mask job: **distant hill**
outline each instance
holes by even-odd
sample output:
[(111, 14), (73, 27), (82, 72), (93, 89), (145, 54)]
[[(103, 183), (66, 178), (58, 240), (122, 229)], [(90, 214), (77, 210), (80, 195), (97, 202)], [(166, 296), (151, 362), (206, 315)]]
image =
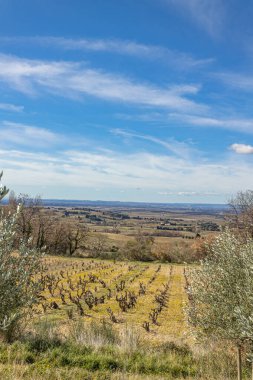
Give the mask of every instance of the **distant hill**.
[(215, 204), (181, 203), (159, 203), (137, 202), (106, 201), (98, 200), (94, 201), (86, 200), (75, 200), (53, 199), (43, 199), (42, 201), (44, 206), (61, 207), (89, 207), (122, 208), (149, 209), (160, 211), (163, 210), (172, 211), (176, 211), (195, 213), (214, 213), (226, 211), (228, 210), (228, 206), (225, 204)]

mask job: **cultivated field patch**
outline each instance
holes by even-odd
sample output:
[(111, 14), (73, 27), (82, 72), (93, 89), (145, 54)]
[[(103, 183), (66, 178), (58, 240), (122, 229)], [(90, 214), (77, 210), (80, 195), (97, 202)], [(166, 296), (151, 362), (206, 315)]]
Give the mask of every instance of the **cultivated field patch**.
[(185, 289), (184, 266), (154, 263), (124, 262), (116, 262), (99, 260), (46, 257), (45, 264), (47, 271), (39, 279), (42, 285), (43, 289), (37, 311), (41, 319), (48, 318), (53, 321), (57, 321), (62, 327), (70, 319), (83, 318), (86, 322), (99, 321), (107, 321), (113, 323), (117, 329), (124, 329), (126, 325), (137, 329), (143, 337), (154, 343), (168, 340), (187, 341), (187, 326), (183, 309), (187, 301)]

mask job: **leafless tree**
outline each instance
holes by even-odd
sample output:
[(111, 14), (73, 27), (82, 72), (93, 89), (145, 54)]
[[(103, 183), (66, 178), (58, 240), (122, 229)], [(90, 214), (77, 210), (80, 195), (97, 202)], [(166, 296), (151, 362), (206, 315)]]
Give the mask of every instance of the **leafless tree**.
[(242, 191), (237, 193), (235, 197), (232, 198), (229, 202), (230, 209), (231, 211), (229, 217), (229, 221), (230, 227), (236, 230), (240, 235), (244, 239), (253, 238), (253, 190), (248, 190), (246, 191)]

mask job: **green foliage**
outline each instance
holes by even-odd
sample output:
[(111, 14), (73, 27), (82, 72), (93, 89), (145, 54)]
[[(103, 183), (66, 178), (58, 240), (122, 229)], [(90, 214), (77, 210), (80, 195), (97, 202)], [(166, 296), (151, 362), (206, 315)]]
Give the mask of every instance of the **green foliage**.
[(197, 331), (202, 335), (215, 337), (215, 338), (232, 340), (237, 343), (242, 343), (246, 340), (253, 340), (253, 240), (248, 240), (244, 245), (228, 230), (216, 238), (211, 248), (210, 256), (202, 262), (201, 268), (193, 271), (190, 276), (189, 298), (191, 302), (188, 311), (189, 319), (193, 326), (197, 327)]
[(34, 275), (40, 270), (40, 252), (27, 248), (26, 244), (22, 242), (19, 243), (18, 251), (14, 251), (15, 233), (15, 225), (19, 211), (14, 215), (1, 218), (0, 239), (0, 327), (0, 332), (8, 341), (18, 332), (19, 324), (29, 313), (33, 305), (36, 301), (39, 288), (34, 279)]
[(8, 341), (12, 339), (19, 331), (21, 324), (29, 314), (33, 305), (36, 301), (39, 287), (33, 276), (40, 270), (40, 253), (32, 249), (27, 248), (27, 245), (22, 241), (19, 242), (17, 251), (14, 249), (16, 241), (16, 224), (19, 212), (19, 207), (15, 213), (4, 216), (2, 209), (0, 215), (0, 335)]
[(35, 334), (31, 334), (27, 336), (24, 336), (23, 340), (28, 343), (29, 350), (30, 350), (34, 353), (42, 353), (53, 349), (62, 345), (62, 342), (57, 331), (56, 332), (58, 326), (55, 323), (44, 320), (39, 323), (35, 328), (36, 329), (36, 333)]
[[(6, 187), (7, 186), (1, 186), (0, 189), (0, 201), (7, 195), (9, 191)], [(2, 171), (0, 174), (0, 182), (3, 174), (3, 173)]]

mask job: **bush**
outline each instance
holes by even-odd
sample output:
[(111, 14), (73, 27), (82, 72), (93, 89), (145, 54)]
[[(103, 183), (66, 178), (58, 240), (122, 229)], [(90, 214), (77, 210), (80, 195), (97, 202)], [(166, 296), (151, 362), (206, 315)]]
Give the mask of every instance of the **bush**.
[(188, 241), (182, 240), (174, 240), (166, 244), (157, 244), (154, 250), (155, 259), (163, 262), (178, 263), (190, 263), (199, 260), (193, 243)]
[[(0, 213), (0, 334), (4, 340), (10, 341), (17, 336), (21, 332), (23, 323), (30, 314), (33, 306), (37, 301), (39, 286), (33, 278), (41, 268), (40, 260), (41, 256), (40, 252), (34, 249), (30, 249), (24, 241), (19, 241), (18, 249), (14, 250), (16, 242), (16, 223), (21, 209), (18, 207), (17, 211), (13, 214), (4, 215), (3, 210)], [(0, 192), (0, 200), (6, 193), (6, 188), (4, 194)]]
[(150, 237), (143, 236), (143, 235), (139, 233), (139, 235), (138, 233), (133, 241), (128, 241), (125, 245), (122, 250), (122, 254), (123, 258), (131, 260), (135, 260), (142, 261), (146, 262), (155, 260), (155, 257), (153, 253), (152, 249), (154, 242), (154, 238)]

